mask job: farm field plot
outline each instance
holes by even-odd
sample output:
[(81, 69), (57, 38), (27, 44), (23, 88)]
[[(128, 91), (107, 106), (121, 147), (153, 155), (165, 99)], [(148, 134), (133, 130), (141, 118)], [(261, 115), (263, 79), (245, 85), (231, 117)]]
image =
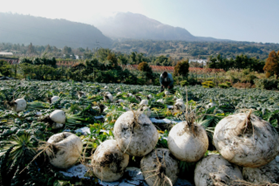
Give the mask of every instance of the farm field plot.
[[(91, 179), (80, 179), (76, 177), (67, 177), (59, 171), (64, 170), (50, 163), (46, 153), (49, 149), (47, 142), (52, 135), (63, 132), (70, 132), (77, 135), (82, 141), (81, 157), (77, 160), (87, 165), (91, 163), (91, 156), (103, 141), (114, 139), (114, 125), (118, 118), (124, 113), (130, 110), (138, 111), (148, 116), (158, 131), (159, 138), (155, 148), (168, 148), (168, 137), (170, 129), (179, 122), (186, 120), (184, 111), (195, 113), (195, 123), (202, 126), (205, 130), (209, 140), (209, 148), (205, 154), (218, 153), (212, 143), (214, 130), (218, 122), (227, 116), (237, 113), (246, 113), (251, 110), (257, 116), (270, 123), (279, 132), (279, 91), (269, 91), (257, 89), (240, 89), (230, 88), (226, 89), (214, 88), (205, 89), (201, 86), (175, 87), (175, 94), (159, 93), (160, 87), (118, 84), (104, 84), (91, 82), (31, 81), (26, 81), (9, 80), (0, 82), (0, 135), (1, 179), (3, 185), (64, 185), (70, 184), (92, 185), (97, 184), (91, 170), (85, 174)], [(188, 163), (180, 161), (179, 166), (182, 172), (192, 171), (188, 176), (193, 178), (193, 168), (197, 163)], [(22, 98), (26, 101), (26, 109), (16, 111), (18, 104), (13, 104), (12, 101)], [(129, 166), (139, 166), (139, 158), (130, 156)], [(57, 115), (58, 121), (53, 121), (54, 115), (59, 109), (64, 117), (64, 121)], [(183, 177), (181, 172), (178, 176)], [(181, 104), (177, 104), (179, 99)]]

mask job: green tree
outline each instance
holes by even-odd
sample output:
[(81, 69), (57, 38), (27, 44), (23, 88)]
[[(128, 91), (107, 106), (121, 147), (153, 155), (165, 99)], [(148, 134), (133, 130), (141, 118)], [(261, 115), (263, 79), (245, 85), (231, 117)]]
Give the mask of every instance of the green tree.
[(276, 53), (274, 50), (270, 52), (268, 58), (266, 60), (265, 66), (263, 68), (264, 72), (265, 70), (266, 76), (267, 77), (271, 77), (269, 76), (275, 75), (276, 79), (278, 79), (279, 71), (279, 51)]
[(11, 66), (8, 62), (4, 60), (0, 60), (0, 73), (5, 76), (10, 76), (12, 72), (11, 71), (12, 67)]
[(181, 76), (185, 78), (186, 76), (186, 78), (188, 77), (189, 67), (189, 61), (188, 59), (186, 60), (182, 60), (178, 62), (174, 68), (174, 76)]
[(107, 61), (108, 59), (110, 68), (112, 68), (112, 69), (117, 67), (118, 65), (117, 60), (118, 62), (118, 60), (115, 54), (109, 53), (108, 57), (107, 55)]
[(28, 47), (27, 52), (29, 54), (36, 54), (36, 52), (34, 47), (31, 42)]
[(147, 62), (141, 62), (138, 66), (138, 70), (139, 70), (143, 72), (145, 77), (146, 77), (146, 82), (150, 79), (152, 82), (154, 79), (154, 77), (152, 69), (148, 64)]

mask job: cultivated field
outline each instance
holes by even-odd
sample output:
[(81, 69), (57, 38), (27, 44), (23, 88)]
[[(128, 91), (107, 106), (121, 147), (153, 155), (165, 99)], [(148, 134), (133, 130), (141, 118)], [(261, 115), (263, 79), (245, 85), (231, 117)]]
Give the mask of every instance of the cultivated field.
[[(204, 156), (214, 153), (219, 154), (212, 142), (215, 128), (219, 121), (229, 115), (237, 113), (248, 113), (251, 109), (253, 114), (269, 122), (278, 132), (279, 110), (279, 96), (278, 91), (269, 91), (257, 89), (242, 89), (230, 88), (226, 89), (214, 88), (204, 88), (200, 86), (175, 87), (175, 94), (159, 93), (160, 86), (149, 86), (114, 84), (104, 84), (88, 82), (60, 81), (24, 81), (9, 80), (0, 82), (0, 133), (1, 179), (3, 185), (33, 185), (71, 184), (95, 185), (94, 178), (92, 171), (93, 167), (88, 166), (89, 170), (87, 174), (88, 179), (70, 178), (60, 173), (60, 168), (50, 163), (51, 158), (47, 152), (46, 142), (52, 135), (66, 131), (76, 134), (82, 141), (81, 157), (77, 161), (86, 165), (90, 165), (92, 155), (98, 146), (103, 142), (110, 139), (115, 139), (114, 132), (114, 124), (121, 115), (129, 110), (138, 110), (149, 117), (157, 130), (159, 138), (155, 148), (168, 148), (168, 136), (171, 129), (177, 122), (188, 120), (184, 113), (192, 112), (195, 116), (195, 124), (204, 127), (209, 140), (209, 146)], [(179, 160), (180, 177), (187, 178), (190, 182), (194, 181), (193, 176), (196, 162), (188, 163)], [(49, 117), (54, 110), (62, 110), (65, 114), (65, 122), (60, 125)], [(23, 97), (27, 104), (26, 108), (21, 111), (13, 111), (17, 108), (10, 102)], [(129, 166), (140, 167), (139, 162), (141, 158), (130, 156)], [(60, 97), (51, 103), (47, 102), (47, 98), (51, 98), (58, 95)], [(182, 105), (176, 104), (178, 99), (183, 99)]]

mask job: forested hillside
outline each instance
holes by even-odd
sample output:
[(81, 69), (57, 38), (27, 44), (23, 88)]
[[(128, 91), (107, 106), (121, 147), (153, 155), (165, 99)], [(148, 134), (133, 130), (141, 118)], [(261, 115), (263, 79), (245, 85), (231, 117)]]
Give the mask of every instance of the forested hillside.
[(166, 41), (144, 40), (122, 40), (118, 41), (115, 41), (112, 47), (113, 51), (120, 51), (124, 53), (129, 53), (134, 51), (148, 55), (163, 55), (168, 56), (179, 59), (180, 58), (208, 58), (209, 56), (213, 56), (221, 54), (225, 57), (230, 58), (234, 58), (238, 55), (244, 54), (250, 57), (255, 57), (259, 59), (266, 59), (269, 53), (273, 50), (279, 50), (279, 44), (269, 43), (240, 42), (227, 41), (219, 42), (198, 42), (176, 41)]
[(102, 32), (95, 27), (91, 25), (74, 22), (69, 21), (61, 19), (49, 19), (40, 17), (36, 17), (28, 15), (23, 15), (7, 13), (0, 13), (0, 42), (18, 44), (16, 43), (25, 44), (33, 43), (33, 45), (51, 45), (56, 47), (61, 48), (65, 46), (69, 46), (75, 48), (81, 47), (86, 48), (86, 47), (93, 48), (100, 46), (103, 47), (110, 47), (111, 43), (111, 39), (103, 35)]

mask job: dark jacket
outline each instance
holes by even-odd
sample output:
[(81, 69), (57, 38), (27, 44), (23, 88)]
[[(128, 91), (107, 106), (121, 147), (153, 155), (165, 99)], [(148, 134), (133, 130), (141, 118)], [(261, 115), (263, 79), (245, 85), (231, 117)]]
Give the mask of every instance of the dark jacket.
[(165, 78), (162, 77), (162, 73), (160, 76), (160, 80), (159, 80), (161, 85), (168, 86), (172, 86), (174, 81), (172, 76), (169, 72), (168, 74), (169, 75)]

